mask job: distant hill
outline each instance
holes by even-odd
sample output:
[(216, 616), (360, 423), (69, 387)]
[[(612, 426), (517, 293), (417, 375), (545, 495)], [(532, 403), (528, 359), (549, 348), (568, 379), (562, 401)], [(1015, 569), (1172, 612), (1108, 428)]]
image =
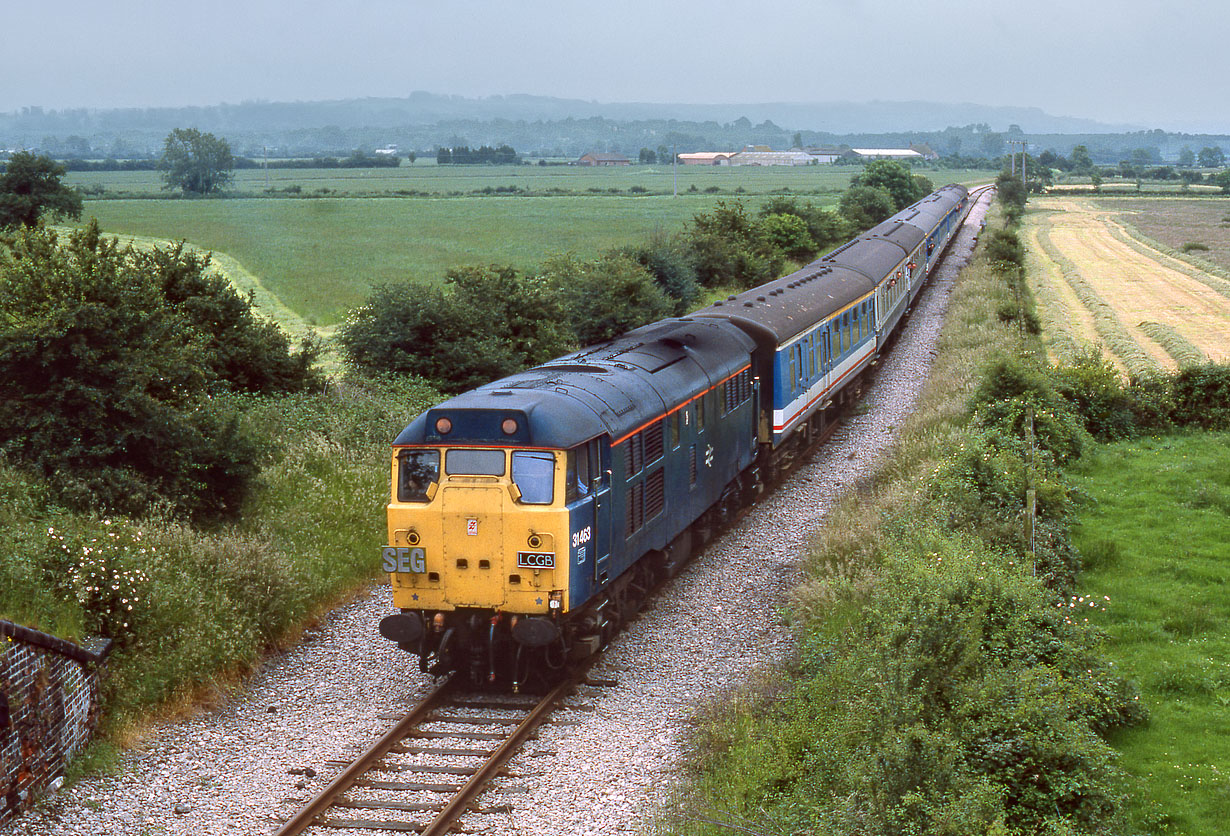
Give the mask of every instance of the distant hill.
[(0, 130), (51, 131), (165, 130), (190, 124), (204, 130), (281, 131), (335, 126), (340, 128), (411, 127), (454, 121), (551, 121), (598, 118), (627, 121), (677, 120), (684, 122), (732, 123), (743, 118), (753, 123), (771, 122), (791, 131), (803, 130), (836, 134), (939, 131), (951, 126), (985, 124), (995, 131), (1005, 131), (1015, 124), (1027, 133), (1117, 133), (1140, 130), (1140, 126), (1110, 125), (1087, 119), (1052, 116), (1037, 108), (995, 107), (969, 103), (901, 102), (753, 103), (735, 104), (610, 103), (527, 95), (494, 96), (479, 98), (440, 95), (418, 91), (404, 98), (371, 98), (308, 102), (248, 102), (205, 107), (46, 111), (36, 108), (0, 115)]
[(249, 102), (202, 107), (55, 111), (32, 108), (0, 115), (0, 149), (36, 150), (60, 158), (146, 158), (159, 155), (166, 135), (175, 128), (193, 127), (225, 137), (237, 153), (248, 157), (337, 155), (388, 147), (425, 154), (441, 146), (509, 145), (522, 154), (573, 158), (588, 151), (615, 152), (635, 157), (641, 149), (736, 150), (749, 143), (789, 149), (797, 137), (809, 145), (850, 145), (856, 147), (903, 147), (911, 143), (926, 143), (941, 154), (993, 158), (1006, 152), (1005, 140), (1026, 139), (1035, 152), (1048, 148), (1066, 155), (1075, 144), (1087, 144), (1096, 162), (1114, 163), (1143, 147), (1155, 159), (1175, 159), (1181, 149), (1217, 144), (1230, 153), (1230, 138), (1186, 135), (1048, 114), (1040, 109), (926, 102), (702, 104), (610, 103), (525, 95), (472, 98), (416, 92), (402, 98), (370, 98), (308, 102)]

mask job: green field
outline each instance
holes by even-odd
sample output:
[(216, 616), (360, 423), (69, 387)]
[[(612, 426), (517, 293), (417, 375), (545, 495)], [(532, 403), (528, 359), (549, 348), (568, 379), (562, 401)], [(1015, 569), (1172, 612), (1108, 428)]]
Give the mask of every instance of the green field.
[(1138, 832), (1212, 836), (1223, 833), (1230, 814), (1230, 603), (1225, 591), (1230, 578), (1230, 433), (1146, 439), (1106, 446), (1080, 465), (1073, 481), (1094, 500), (1081, 511), (1076, 543), (1087, 566), (1082, 580), (1089, 602), (1088, 617), (1108, 634), (1107, 654), (1122, 666), (1122, 674), (1137, 683), (1151, 716), (1146, 726), (1121, 732), (1111, 741), (1120, 752), (1124, 768), (1140, 779), (1144, 791), (1129, 804)]
[[(586, 258), (614, 246), (638, 243), (655, 232), (676, 233), (697, 213), (710, 210), (718, 200), (741, 199), (754, 210), (770, 195), (786, 192), (831, 208), (861, 168), (845, 166), (765, 167), (678, 167), (678, 197), (673, 197), (674, 173), (663, 165), (596, 169), (567, 166), (445, 167), (419, 163), (394, 169), (269, 170), (269, 184), (281, 197), (265, 197), (265, 171), (240, 170), (227, 199), (185, 200), (161, 193), (158, 172), (72, 172), (65, 181), (96, 194), (85, 203), (84, 218), (97, 217), (105, 232), (181, 241), (232, 257), (287, 306), (308, 321), (327, 326), (340, 321), (348, 310), (364, 301), (373, 285), (406, 280), (438, 281), (448, 268), (467, 263), (510, 263), (522, 269), (534, 267), (555, 252), (572, 251)], [(918, 170), (938, 184), (986, 182), (988, 172)], [(516, 195), (486, 193), (510, 186), (524, 191)], [(299, 197), (287, 197), (286, 189), (298, 187)]]
[[(840, 194), (861, 168), (853, 166), (751, 167), (678, 166), (676, 172), (669, 166), (636, 166), (601, 168), (567, 166), (440, 166), (420, 162), (395, 168), (351, 169), (302, 169), (238, 170), (229, 192), (240, 195), (260, 195), (267, 189), (280, 190), (297, 185), (303, 194), (319, 194), (321, 189), (348, 196), (395, 194), (400, 191), (441, 195), (464, 194), (502, 186), (542, 193), (565, 193), (583, 194), (614, 189), (623, 192), (637, 186), (651, 193), (672, 194), (677, 175), (679, 192), (714, 188), (731, 192), (741, 188), (750, 193), (766, 193), (785, 188), (804, 194)], [(67, 184), (83, 188), (98, 187), (124, 196), (161, 193), (162, 182), (157, 171), (133, 172), (72, 172), (64, 179)], [(949, 172), (924, 172), (933, 179)]]
[(199, 247), (231, 255), (289, 307), (307, 319), (325, 325), (339, 321), (349, 309), (362, 303), (374, 285), (409, 280), (440, 280), (448, 268), (467, 263), (510, 263), (522, 269), (536, 266), (552, 253), (570, 251), (586, 256), (611, 247), (640, 242), (656, 231), (677, 232), (695, 213), (711, 209), (717, 198), (705, 197), (563, 197), (555, 198), (491, 197), (460, 199), (369, 199), (156, 201), (152, 200), (89, 201), (83, 217), (97, 217), (104, 231), (172, 240), (185, 239)]

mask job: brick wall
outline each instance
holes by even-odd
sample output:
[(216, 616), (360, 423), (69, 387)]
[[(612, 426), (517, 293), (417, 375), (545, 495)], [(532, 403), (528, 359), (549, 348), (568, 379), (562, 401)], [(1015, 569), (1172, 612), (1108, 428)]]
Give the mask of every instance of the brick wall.
[(87, 742), (97, 720), (99, 671), (111, 642), (102, 640), (85, 647), (0, 619), (0, 822), (10, 817), (48, 789), (63, 774), (66, 763)]

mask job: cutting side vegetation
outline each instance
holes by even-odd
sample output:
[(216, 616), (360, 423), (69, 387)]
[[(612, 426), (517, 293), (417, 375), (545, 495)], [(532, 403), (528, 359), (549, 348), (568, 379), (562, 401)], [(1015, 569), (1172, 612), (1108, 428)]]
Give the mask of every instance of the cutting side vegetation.
[[(762, 671), (751, 685), (716, 700), (698, 715), (689, 783), (663, 817), (661, 829), (672, 834), (994, 834), (1163, 832), (1184, 798), (1159, 792), (1168, 810), (1138, 804), (1142, 775), (1122, 765), (1113, 745), (1128, 735), (1150, 734), (1147, 705), (1094, 624), (1119, 603), (1089, 589), (1070, 532), (1081, 506), (1066, 471), (1101, 442), (1191, 428), (1230, 427), (1230, 366), (1205, 365), (1129, 385), (1099, 352), (1086, 351), (1064, 365), (1049, 364), (1023, 268), (1025, 254), (1011, 220), (1023, 214), (1023, 189), (1019, 203), (1006, 205), (1007, 227), (990, 229), (972, 266), (957, 281), (930, 381), (914, 414), (873, 479), (831, 514), (808, 561), (808, 578), (788, 611), (797, 626), (798, 653), (786, 670)], [(1201, 804), (1224, 803), (1224, 785), (1210, 786)], [(1001, 177), (1000, 199), (1015, 192)]]

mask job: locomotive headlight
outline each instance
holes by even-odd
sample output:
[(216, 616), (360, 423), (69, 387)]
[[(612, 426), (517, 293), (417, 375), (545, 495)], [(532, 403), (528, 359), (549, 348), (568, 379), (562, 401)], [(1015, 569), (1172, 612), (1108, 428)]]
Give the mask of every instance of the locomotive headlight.
[(511, 418), (507, 418), (502, 421), (501, 428), (504, 434), (508, 435), (512, 435), (517, 432), (518, 426), (517, 421)]
[(537, 534), (531, 534), (527, 541), (529, 547), (536, 550), (542, 547), (543, 540), (541, 536)]
[(418, 545), (420, 541), (420, 537), (417, 531), (411, 530), (406, 533), (406, 540), (409, 545), (414, 546)]
[(450, 419), (442, 417), (437, 420), (435, 427), (437, 432), (441, 435), (445, 435), (452, 431), (452, 423)]

